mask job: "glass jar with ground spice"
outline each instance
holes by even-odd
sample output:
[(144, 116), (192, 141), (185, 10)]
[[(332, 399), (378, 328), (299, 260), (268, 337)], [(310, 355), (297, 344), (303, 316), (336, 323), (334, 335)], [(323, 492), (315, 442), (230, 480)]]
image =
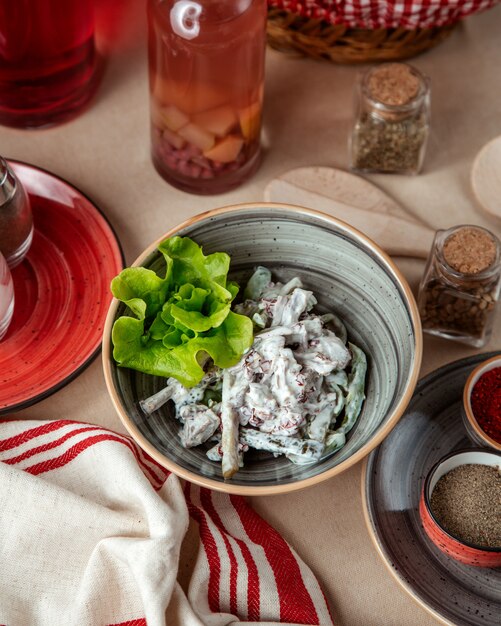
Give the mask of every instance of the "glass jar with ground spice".
[(29, 250), (33, 236), (33, 225), (31, 208), (28, 196), (21, 182), (5, 159), (0, 156), (0, 251), (6, 259), (8, 266), (12, 269), (21, 262)]
[(450, 229), (437, 231), (425, 271), (419, 288), (418, 303), (423, 329), (427, 333), (455, 340), (476, 347), (482, 347), (489, 339), (492, 329), (496, 305), (500, 291), (501, 265), (501, 243), (495, 235), (480, 226), (462, 225)]
[(416, 174), (420, 171), (423, 163), (429, 127), (430, 90), (429, 79), (412, 66), (404, 63), (386, 63), (370, 69), (358, 79), (356, 93), (356, 117), (350, 140), (351, 166), (355, 171), (389, 173)]

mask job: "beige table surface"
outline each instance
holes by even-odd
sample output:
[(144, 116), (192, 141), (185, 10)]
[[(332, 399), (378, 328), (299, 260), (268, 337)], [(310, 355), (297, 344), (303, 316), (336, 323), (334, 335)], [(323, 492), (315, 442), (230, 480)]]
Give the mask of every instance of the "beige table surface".
[[(195, 197), (169, 187), (155, 172), (149, 159), (147, 73), (143, 15), (130, 10), (128, 0), (123, 0), (123, 17), (114, 21), (115, 40), (108, 48), (108, 61), (100, 88), (90, 108), (77, 119), (55, 129), (31, 132), (0, 128), (0, 154), (39, 165), (67, 179), (95, 200), (113, 223), (130, 264), (147, 245), (177, 223), (204, 210), (234, 203), (260, 200), (267, 181), (290, 168), (308, 165), (327, 165), (347, 169), (347, 141), (352, 105), (352, 88), (357, 69), (289, 57), (269, 49), (267, 57), (265, 116), (266, 155), (262, 167), (251, 181), (232, 193), (211, 197)], [(415, 65), (432, 78), (432, 132), (424, 171), (419, 177), (375, 176), (371, 180), (436, 229), (467, 222), (484, 225), (501, 235), (501, 225), (478, 212), (470, 185), (470, 171), (475, 154), (487, 141), (501, 133), (501, 6), (470, 19), (438, 48), (414, 60)], [(319, 578), (339, 623), (348, 626), (427, 626), (438, 623), (396, 583), (375, 551), (363, 519), (359, 464), (345, 473), (309, 490), (272, 498), (254, 498), (254, 507), (285, 536)], [(15, 415), (24, 419), (68, 418), (96, 423), (124, 432), (107, 395), (99, 357), (74, 381), (49, 398)], [(462, 345), (425, 337), (422, 375), (448, 362), (476, 352)], [(415, 290), (424, 266), (420, 261), (398, 261)], [(182, 570), (184, 578), (196, 546), (191, 532), (185, 544)], [(501, 349), (500, 316), (495, 332), (485, 350)]]

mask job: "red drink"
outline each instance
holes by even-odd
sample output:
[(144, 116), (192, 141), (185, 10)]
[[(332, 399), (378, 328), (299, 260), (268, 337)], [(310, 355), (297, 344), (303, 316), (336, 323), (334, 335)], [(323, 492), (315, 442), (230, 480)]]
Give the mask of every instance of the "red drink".
[(266, 0), (149, 0), (149, 57), (151, 105), (152, 156), (155, 167), (166, 180), (179, 188), (195, 193), (220, 193), (236, 187), (255, 171), (259, 163), (264, 71), (266, 8)]
[(91, 85), (95, 64), (93, 2), (88, 0), (0, 0), (0, 124), (22, 127), (39, 127), (62, 121), (72, 116), (89, 98), (92, 92)]

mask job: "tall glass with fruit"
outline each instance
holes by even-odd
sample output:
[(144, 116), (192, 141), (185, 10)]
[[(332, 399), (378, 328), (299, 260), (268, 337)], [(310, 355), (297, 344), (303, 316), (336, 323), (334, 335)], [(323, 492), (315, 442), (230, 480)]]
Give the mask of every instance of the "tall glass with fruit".
[(266, 0), (149, 0), (148, 11), (152, 157), (156, 169), (169, 183), (188, 192), (204, 194), (222, 193), (238, 186), (258, 168), (260, 156), (260, 138), (263, 91), (266, 20)]

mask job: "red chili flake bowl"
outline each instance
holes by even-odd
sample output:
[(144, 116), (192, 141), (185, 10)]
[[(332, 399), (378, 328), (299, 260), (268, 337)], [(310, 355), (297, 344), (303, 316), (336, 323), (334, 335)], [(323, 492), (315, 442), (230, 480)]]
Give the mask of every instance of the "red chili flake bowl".
[(489, 359), (481, 363), (472, 371), (467, 380), (464, 387), (463, 394), (462, 415), (465, 428), (470, 439), (477, 445), (488, 447), (501, 452), (501, 444), (486, 433), (479, 424), (472, 409), (472, 393), (476, 384), (485, 373), (497, 368), (501, 368), (501, 354)]
[(431, 507), (431, 497), (436, 484), (445, 474), (462, 465), (471, 464), (478, 464), (496, 467), (501, 467), (501, 454), (493, 451), (478, 449), (470, 449), (451, 453), (443, 457), (432, 467), (425, 480), (419, 504), (419, 512), (423, 528), (429, 538), (437, 548), (450, 557), (466, 565), (489, 568), (501, 567), (501, 547), (488, 547), (471, 544), (452, 535), (442, 526), (435, 516)]

